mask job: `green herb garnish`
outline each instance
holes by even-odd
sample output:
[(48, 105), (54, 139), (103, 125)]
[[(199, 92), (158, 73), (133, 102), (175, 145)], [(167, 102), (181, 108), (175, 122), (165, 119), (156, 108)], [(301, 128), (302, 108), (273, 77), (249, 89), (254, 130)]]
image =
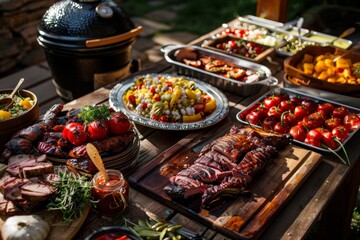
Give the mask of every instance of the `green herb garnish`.
[(87, 105), (83, 107), (82, 108), (80, 114), (79, 112), (79, 117), (83, 120), (84, 120), (85, 125), (86, 125), (95, 120), (98, 119), (98, 120), (103, 119), (109, 119), (111, 114), (109, 109), (108, 106), (103, 105), (101, 106), (93, 106)]
[(356, 66), (354, 72), (354, 76), (356, 74), (360, 74), (360, 66)]
[(60, 179), (61, 180), (53, 185), (57, 188), (55, 196), (50, 200), (47, 206), (47, 210), (59, 210), (62, 212), (64, 221), (67, 222), (71, 222), (78, 217), (81, 216), (82, 212), (86, 207), (91, 205), (91, 183), (85, 176), (77, 175), (68, 171), (64, 169), (65, 170), (59, 170), (58, 174)]

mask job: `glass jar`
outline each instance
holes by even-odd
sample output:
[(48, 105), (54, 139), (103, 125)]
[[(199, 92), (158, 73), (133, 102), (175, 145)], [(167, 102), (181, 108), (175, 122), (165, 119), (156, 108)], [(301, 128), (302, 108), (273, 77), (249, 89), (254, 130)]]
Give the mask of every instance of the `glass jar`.
[(127, 203), (129, 195), (129, 187), (128, 183), (124, 178), (121, 172), (117, 170), (113, 169), (106, 169), (109, 176), (110, 180), (106, 182), (102, 174), (99, 172), (93, 177), (92, 182), (92, 196), (95, 202), (96, 200), (95, 208), (99, 210), (102, 213), (107, 214), (112, 213), (110, 214), (118, 213), (122, 212), (127, 207)]

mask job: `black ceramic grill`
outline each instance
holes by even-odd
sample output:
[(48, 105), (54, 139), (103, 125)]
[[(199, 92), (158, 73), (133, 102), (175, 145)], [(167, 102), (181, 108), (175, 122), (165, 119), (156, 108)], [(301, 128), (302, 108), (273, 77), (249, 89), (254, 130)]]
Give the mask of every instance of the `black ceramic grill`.
[(130, 71), (130, 63), (132, 59), (131, 49), (136, 37), (142, 30), (141, 26), (136, 27), (127, 14), (117, 3), (109, 0), (64, 0), (53, 4), (45, 13), (38, 27), (38, 43), (44, 48), (49, 67), (54, 78), (54, 83), (59, 96), (68, 101), (77, 98), (109, 83), (114, 82), (127, 76)]

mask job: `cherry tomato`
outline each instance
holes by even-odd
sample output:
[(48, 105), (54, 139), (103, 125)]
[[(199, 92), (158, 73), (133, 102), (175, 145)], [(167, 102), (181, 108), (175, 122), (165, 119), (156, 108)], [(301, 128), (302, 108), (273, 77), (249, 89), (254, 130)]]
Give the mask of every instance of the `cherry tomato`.
[(309, 99), (305, 99), (301, 101), (301, 106), (302, 106), (310, 113), (308, 114), (315, 112), (317, 108), (317, 104), (313, 101)]
[(258, 106), (256, 109), (252, 110), (252, 112), (253, 114), (258, 116), (259, 120), (262, 121), (266, 116), (268, 110), (264, 107), (262, 106)]
[(289, 111), (286, 111), (282, 113), (281, 117), (281, 121), (282, 121), (287, 124), (287, 125), (292, 126), (296, 125), (297, 123), (298, 122), (296, 117), (295, 114)]
[(316, 140), (317, 141), (321, 141), (322, 137), (322, 136), (321, 132), (316, 129), (311, 129), (307, 134), (307, 136), (306, 137), (310, 139)]
[(295, 97), (291, 97), (290, 100), (293, 104), (295, 106), (297, 106), (301, 104), (301, 100), (299, 98)]
[(130, 130), (131, 124), (128, 118), (125, 114), (121, 113), (116, 113), (112, 115), (109, 121), (110, 132), (116, 135), (119, 135), (124, 133)]
[(290, 98), (289, 94), (286, 93), (281, 95), (280, 96), (281, 101), (291, 100), (290, 99)]
[(323, 110), (324, 111), (326, 116), (327, 116), (331, 115), (334, 109), (335, 108), (333, 104), (326, 102), (324, 103), (320, 103), (317, 108), (318, 112), (319, 110)]
[(246, 121), (250, 123), (251, 124), (258, 125), (259, 123), (259, 116), (255, 114), (252, 112), (251, 112), (247, 114), (246, 117)]
[(324, 122), (323, 114), (320, 112), (315, 112), (305, 117), (304, 118), (302, 121), (304, 126), (308, 129), (313, 129), (322, 126)]
[(163, 122), (168, 122), (169, 120), (167, 116), (166, 115), (162, 115), (160, 118), (160, 121)]
[(345, 126), (341, 125), (336, 127), (331, 131), (333, 135), (333, 136), (337, 138), (340, 142), (342, 142), (348, 137), (349, 133), (348, 129)]
[(300, 141), (304, 141), (307, 135), (307, 131), (305, 127), (302, 125), (296, 125), (292, 127), (291, 127), (289, 131), (289, 134), (296, 140)]
[(277, 106), (271, 106), (267, 113), (268, 118), (269, 117), (273, 117), (277, 119), (280, 119), (282, 113), (281, 109)]
[(68, 141), (72, 144), (76, 146), (78, 146), (86, 142), (88, 138), (88, 137), (85, 131), (85, 127), (82, 124), (78, 123), (74, 123), (70, 129), (68, 129), (67, 136)]
[(285, 134), (289, 132), (290, 126), (284, 122), (280, 122), (282, 121), (278, 122), (275, 125), (273, 130), (278, 133), (280, 133)]
[(279, 120), (273, 117), (266, 117), (262, 122), (262, 126), (264, 130), (273, 130), (275, 125), (278, 121)]
[(280, 109), (283, 111), (290, 111), (294, 109), (295, 107), (293, 103), (289, 100), (282, 100), (280, 103)]
[(205, 103), (195, 103), (191, 106), (195, 109), (195, 113), (204, 112), (205, 108)]
[(335, 149), (336, 149), (340, 146), (339, 142), (338, 142), (330, 131), (329, 131), (322, 133), (322, 141), (325, 145), (334, 150)]
[(100, 120), (95, 120), (91, 122), (87, 125), (87, 132), (88, 132), (90, 137), (95, 140), (98, 140), (106, 138), (109, 133), (109, 122), (103, 119), (98, 119)]
[(264, 99), (263, 104), (264, 102), (264, 107), (268, 109), (269, 109), (273, 106), (277, 106), (279, 105), (281, 100), (279, 96), (271, 95), (273, 96), (270, 96)]
[(320, 147), (321, 145), (322, 134), (317, 130), (313, 129), (308, 132), (306, 137), (304, 141), (306, 143), (310, 145), (317, 146), (315, 147)]
[(351, 131), (356, 130), (360, 125), (360, 117), (354, 113), (349, 113), (351, 114), (346, 115), (343, 120), (343, 125), (348, 129)]
[(68, 140), (68, 136), (67, 136), (70, 129), (75, 126), (79, 124), (76, 122), (72, 122), (67, 124), (66, 125), (63, 130), (62, 132), (62, 136), (63, 140), (67, 141)]
[(329, 130), (331, 131), (334, 128), (338, 126), (342, 125), (342, 122), (340, 118), (339, 118), (334, 117), (330, 118), (326, 120), (325, 119), (324, 127)]
[(346, 107), (340, 106), (342, 107), (338, 107), (334, 108), (333, 112), (332, 113), (332, 117), (336, 117), (342, 119), (348, 114), (348, 109)]
[(299, 121), (303, 119), (303, 118), (309, 114), (309, 113), (306, 108), (300, 105), (298, 106), (296, 106), (294, 110), (294, 114)]

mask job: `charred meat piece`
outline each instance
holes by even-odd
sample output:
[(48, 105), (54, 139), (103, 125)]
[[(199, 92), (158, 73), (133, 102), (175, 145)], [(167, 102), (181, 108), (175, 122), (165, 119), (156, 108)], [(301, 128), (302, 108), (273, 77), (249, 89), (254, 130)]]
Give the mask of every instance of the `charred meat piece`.
[(4, 195), (1, 192), (0, 194), (0, 215), (11, 216), (23, 213), (23, 210), (20, 208), (12, 201), (5, 199)]
[(237, 163), (239, 159), (240, 158), (247, 152), (250, 150), (255, 148), (257, 146), (251, 141), (252, 140), (244, 135), (238, 134), (227, 134), (224, 136), (220, 137), (204, 147), (201, 151), (201, 153), (203, 153), (212, 150), (216, 151), (226, 156), (231, 159), (234, 163)]
[(164, 191), (171, 197), (175, 199), (186, 199), (199, 195), (203, 194), (207, 188), (207, 185), (206, 185), (201, 182), (188, 177), (182, 176), (174, 176), (169, 179), (171, 183), (164, 188)]
[(35, 150), (32, 145), (32, 142), (29, 140), (21, 138), (13, 138), (5, 144), (5, 148), (2, 154), (3, 158), (6, 159), (10, 158), (10, 156), (18, 154), (30, 154), (35, 153)]
[(46, 173), (53, 172), (53, 167), (52, 163), (48, 162), (45, 155), (38, 156), (32, 155), (17, 155), (10, 158), (9, 161), (8, 167), (6, 171), (13, 176), (20, 177), (24, 175), (22, 174), (26, 174), (29, 176), (35, 176), (43, 174), (41, 173)]
[(195, 162), (203, 162), (204, 160), (213, 162), (212, 164), (215, 162), (221, 166), (221, 170), (224, 171), (230, 170), (234, 168), (236, 165), (232, 160), (216, 151), (208, 151), (203, 155), (198, 158)]
[(219, 170), (199, 163), (195, 163), (186, 169), (183, 170), (178, 173), (177, 176), (183, 176), (192, 178), (192, 179), (200, 181), (204, 183), (208, 183), (221, 182), (222, 179), (226, 176), (231, 174), (231, 171), (224, 172)]
[(54, 144), (50, 142), (39, 142), (37, 146), (37, 148), (40, 153), (47, 154), (58, 157), (62, 158), (66, 158), (67, 156), (67, 154), (61, 147)]
[(48, 184), (42, 183), (29, 182), (21, 187), (21, 195), (25, 198), (32, 201), (43, 201), (48, 199), (56, 192), (56, 188)]
[[(133, 131), (129, 131), (129, 132), (119, 135), (110, 137), (103, 140), (91, 142), (96, 147), (99, 152), (99, 153), (108, 152), (112, 152), (114, 153), (123, 151), (130, 143), (132, 143), (135, 137), (135, 133)], [(69, 156), (72, 158), (88, 158), (88, 156), (86, 152), (86, 144), (84, 144), (76, 147), (69, 151)]]
[(36, 141), (37, 139), (41, 138), (44, 131), (45, 126), (39, 123), (37, 123), (21, 130), (17, 133), (15, 134), (14, 138), (21, 138), (26, 139), (32, 142)]
[(247, 186), (247, 182), (245, 178), (242, 177), (238, 177), (230, 176), (225, 178), (224, 178), (223, 182), (219, 185), (215, 185), (210, 187), (206, 190), (202, 196), (201, 202), (202, 208), (208, 208), (221, 199), (225, 197), (236, 197), (242, 194), (248, 193)]
[(63, 110), (64, 104), (56, 104), (52, 106), (44, 115), (40, 116), (39, 122), (43, 124), (49, 129), (51, 129), (56, 125), (57, 121), (57, 115)]

